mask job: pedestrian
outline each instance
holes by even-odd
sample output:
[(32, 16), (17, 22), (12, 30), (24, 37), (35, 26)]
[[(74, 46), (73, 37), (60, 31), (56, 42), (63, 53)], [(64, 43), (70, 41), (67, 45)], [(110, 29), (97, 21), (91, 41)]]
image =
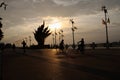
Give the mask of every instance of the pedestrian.
[(60, 43), (59, 47), (63, 54), (64, 46), (64, 41), (63, 39)]
[(66, 43), (65, 48), (68, 49), (69, 45), (67, 44)]
[(94, 50), (96, 46), (95, 42), (92, 42), (91, 46), (93, 50)]
[(13, 51), (15, 51), (16, 47), (14, 43), (13, 43), (12, 47)]
[(5, 46), (5, 44), (4, 43), (0, 43), (0, 53), (4, 52)]
[(82, 38), (80, 42), (79, 40), (78, 50), (79, 49), (82, 54), (84, 54), (85, 46), (84, 42), (84, 38)]
[(23, 42), (21, 44), (23, 45), (23, 49), (24, 53), (26, 52), (25, 47), (26, 49), (26, 43), (23, 39)]

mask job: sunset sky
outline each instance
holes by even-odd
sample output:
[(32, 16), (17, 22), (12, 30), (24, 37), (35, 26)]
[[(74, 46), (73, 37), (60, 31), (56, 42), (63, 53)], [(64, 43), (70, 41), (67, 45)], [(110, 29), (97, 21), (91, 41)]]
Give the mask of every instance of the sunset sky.
[[(61, 28), (63, 30), (65, 43), (69, 44), (72, 43), (72, 35), (70, 19), (73, 19), (75, 23), (73, 25), (79, 29), (75, 30), (75, 43), (76, 43), (82, 38), (84, 38), (86, 43), (96, 42), (97, 43), (106, 42), (105, 27), (102, 23), (102, 17), (104, 20), (104, 13), (101, 9), (101, 7), (105, 5), (107, 7), (108, 11), (108, 15), (110, 19), (110, 24), (108, 24), (109, 37), (109, 41), (112, 42), (116, 41), (120, 41), (120, 0), (6, 0), (0, 0), (0, 4), (3, 1), (5, 1), (6, 4), (8, 4), (6, 12), (3, 8), (0, 8), (0, 17), (4, 18), (3, 19), (2, 21), (3, 25), (2, 31), (4, 32), (4, 37), (2, 40), (2, 42), (9, 43), (18, 43), (22, 41), (22, 40), (26, 38), (28, 39), (30, 35), (32, 38), (32, 43), (36, 44), (33, 33), (35, 29), (37, 29), (39, 25), (41, 25), (45, 19), (46, 26), (50, 26), (49, 27), (54, 34), (54, 32), (55, 28), (52, 28), (56, 25), (60, 26), (56, 29), (58, 33), (59, 32)], [(46, 44), (52, 44), (52, 35), (46, 39)], [(58, 36), (57, 39), (58, 41)]]

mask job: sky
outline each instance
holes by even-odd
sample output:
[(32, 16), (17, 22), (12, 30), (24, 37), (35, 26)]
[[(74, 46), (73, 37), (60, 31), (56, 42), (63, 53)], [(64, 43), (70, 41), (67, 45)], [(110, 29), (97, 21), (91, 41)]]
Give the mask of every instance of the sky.
[[(59, 32), (62, 28), (64, 36), (64, 40), (66, 44), (71, 44), (72, 42), (72, 31), (71, 29), (72, 25), (70, 21), (70, 19), (73, 19), (74, 23), (74, 26), (77, 27), (77, 28), (74, 33), (75, 37), (75, 43), (76, 43), (82, 38), (84, 38), (86, 43), (90, 43), (94, 42), (98, 43), (102, 43), (106, 42), (106, 38), (105, 25), (102, 24), (102, 19), (104, 19), (104, 13), (101, 8), (101, 7), (105, 5), (108, 11), (108, 13), (107, 15), (110, 19), (110, 24), (108, 24), (109, 42), (120, 41), (120, 33), (119, 35), (120, 27), (120, 0), (0, 0), (0, 3), (4, 1), (7, 5), (8, 3), (7, 9), (5, 10), (2, 8), (0, 8), (0, 17), (4, 18), (3, 19), (2, 21), (3, 25), (2, 31), (4, 32), (4, 37), (1, 42), (9, 43), (13, 43), (20, 44), (23, 39), (27, 39), (29, 45), (29, 36), (31, 36), (32, 40), (32, 44), (37, 44), (34, 38), (33, 32), (43, 23), (43, 19), (45, 22), (45, 26), (49, 26), (49, 28), (53, 34), (55, 30), (55, 25), (59, 26), (60, 27), (56, 27), (56, 32)], [(53, 38), (51, 34), (48, 38), (46, 38), (45, 44), (52, 44), (53, 42)], [(58, 40), (58, 34), (57, 37), (57, 43), (59, 43)]]

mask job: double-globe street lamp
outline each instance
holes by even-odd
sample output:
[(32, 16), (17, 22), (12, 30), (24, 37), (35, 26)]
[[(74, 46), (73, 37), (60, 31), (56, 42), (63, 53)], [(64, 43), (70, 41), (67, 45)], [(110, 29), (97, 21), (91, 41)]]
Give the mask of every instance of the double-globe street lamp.
[(74, 33), (75, 29), (78, 29), (74, 26), (74, 22), (73, 19), (70, 19), (70, 21), (72, 24), (72, 29), (71, 27), (73, 39), (73, 45), (72, 46), (74, 50), (75, 48), (75, 44)]
[(102, 21), (106, 28), (106, 49), (109, 49), (109, 44), (108, 31), (108, 27), (107, 23), (110, 23), (110, 20), (108, 16), (107, 17), (108, 12), (106, 6), (102, 6), (102, 11), (104, 11), (105, 15), (105, 19)]

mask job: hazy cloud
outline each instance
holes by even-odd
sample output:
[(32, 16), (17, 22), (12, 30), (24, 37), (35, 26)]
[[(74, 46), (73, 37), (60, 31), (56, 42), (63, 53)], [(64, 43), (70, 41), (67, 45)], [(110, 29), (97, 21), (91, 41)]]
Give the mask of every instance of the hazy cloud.
[[(43, 19), (48, 16), (53, 17), (63, 17), (61, 18), (68, 17), (78, 17), (77, 21), (76, 22), (77, 26), (89, 26), (89, 31), (92, 25), (92, 28), (97, 28), (97, 26), (101, 26), (101, 22), (100, 21), (103, 16), (104, 18), (104, 15), (99, 15), (104, 13), (101, 10), (101, 6), (106, 5), (106, 6), (108, 9), (109, 14), (111, 21), (111, 26), (115, 26), (117, 28), (118, 28), (117, 26), (120, 26), (120, 14), (119, 16), (120, 10), (120, 0), (8, 0), (5, 2), (9, 5), (8, 6), (6, 11), (3, 10), (3, 8), (0, 8), (0, 15), (3, 19), (4, 28), (2, 28), (6, 30), (6, 34), (7, 35), (8, 35), (7, 32), (8, 33), (12, 35), (12, 33), (7, 31), (12, 30), (14, 30), (10, 28), (15, 28), (21, 27), (20, 29), (22, 30), (26, 26), (36, 26), (41, 24)], [(93, 15), (90, 17), (88, 16)], [(17, 30), (16, 28), (14, 31)], [(87, 29), (83, 29), (86, 30), (87, 32)], [(81, 22), (82, 20), (83, 22), (83, 23)], [(89, 32), (90, 33), (92, 34), (93, 33)], [(2, 2), (1, 0), (0, 3)], [(49, 19), (48, 21), (50, 21)], [(9, 29), (7, 30), (5, 29)], [(116, 33), (117, 35), (117, 32)]]

